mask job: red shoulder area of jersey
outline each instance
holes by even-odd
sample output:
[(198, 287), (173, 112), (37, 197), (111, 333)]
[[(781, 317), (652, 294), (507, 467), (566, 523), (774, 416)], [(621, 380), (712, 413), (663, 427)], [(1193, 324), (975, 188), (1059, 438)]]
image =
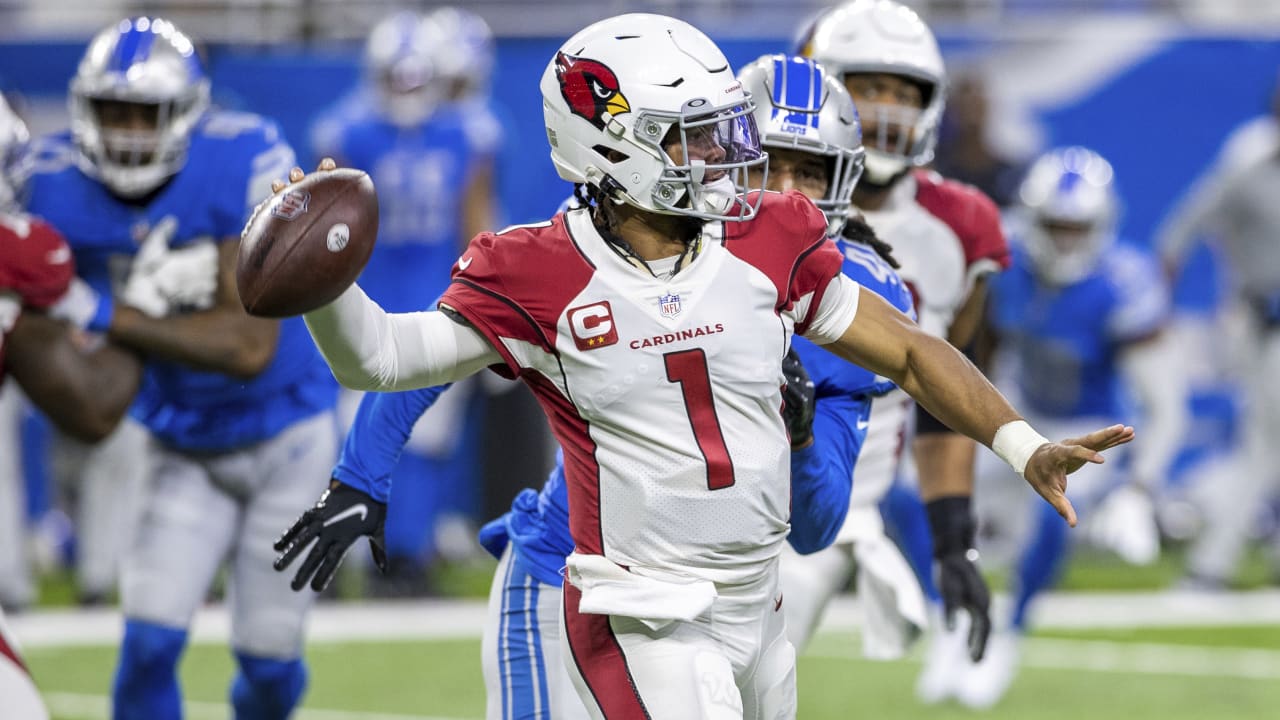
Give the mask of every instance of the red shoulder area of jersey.
[(985, 193), (973, 186), (945, 178), (934, 171), (918, 170), (912, 173), (917, 183), (916, 201), (925, 209), (950, 227), (960, 240), (966, 257), (966, 264), (971, 267), (984, 260), (996, 263), (999, 269), (1007, 268), (1010, 263), (1009, 247), (1002, 228), (1000, 214), (996, 205)]
[(59, 232), (45, 221), (29, 215), (0, 213), (0, 288), (17, 292), (25, 306), (37, 309), (47, 308), (64, 295), (74, 275), (75, 268), (71, 250)]
[[(787, 310), (803, 296), (813, 294), (809, 312), (817, 307), (830, 281), (840, 273), (844, 257), (828, 236), (826, 216), (806, 197), (795, 190), (784, 193), (765, 192), (757, 217), (747, 223), (725, 223), (725, 246), (728, 251), (761, 271), (772, 280), (778, 292), (777, 311)], [(809, 318), (801, 318), (796, 332), (803, 332)]]
[(595, 268), (578, 249), (577, 242), (565, 225), (565, 216), (561, 214), (543, 223), (512, 227), (497, 233), (483, 233), (475, 237), (453, 267), (451, 284), (442, 297), (440, 304), (456, 310), (486, 336), (507, 361), (513, 374), (520, 371), (499, 338), (509, 338), (537, 345), (549, 352), (554, 352), (559, 318), (568, 304), (590, 280)]

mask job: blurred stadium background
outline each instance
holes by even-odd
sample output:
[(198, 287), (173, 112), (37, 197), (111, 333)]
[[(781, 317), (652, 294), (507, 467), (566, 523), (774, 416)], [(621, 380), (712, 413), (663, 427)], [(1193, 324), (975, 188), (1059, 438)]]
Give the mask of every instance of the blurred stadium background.
[[(1124, 201), (1121, 234), (1136, 244), (1154, 245), (1161, 226), (1201, 176), (1232, 152), (1257, 152), (1275, 142), (1272, 98), (1280, 68), (1280, 2), (1269, 0), (915, 0), (942, 43), (953, 88), (939, 162), (956, 157), (954, 143), (980, 138), (1008, 171), (985, 188), (999, 199), (1026, 158), (1051, 145), (1086, 144), (1112, 160)], [(1204, 478), (1202, 459), (1238, 445), (1239, 403), (1251, 390), (1230, 384), (1230, 352), (1213, 343), (1186, 349), (1207, 368), (1192, 432), (1199, 438), (1168, 482), (1165, 510), (1166, 552), (1156, 565), (1134, 569), (1103, 553), (1085, 553), (1074, 562), (1060, 591), (1039, 608), (1040, 626), (1015, 689), (991, 718), (1271, 718), (1280, 706), (1280, 595), (1275, 591), (1277, 561), (1263, 549), (1276, 534), (1277, 504), (1238, 516), (1257, 540), (1229, 589), (1197, 593), (1180, 586), (1183, 545), (1201, 521), (1190, 488)], [(551, 458), (539, 415), (522, 391), (492, 395), (474, 472), (481, 492), (452, 536), (444, 530), (429, 580), (412, 592), (429, 598), (369, 601), (363, 570), (353, 554), (333, 600), (320, 606), (312, 620), (311, 687), (300, 717), (318, 720), (479, 718), (483, 715), (478, 636), (492, 564), (469, 538), (475, 525), (503, 511), (518, 488), (539, 485)], [(203, 44), (217, 104), (276, 118), (307, 167), (309, 127), (318, 115), (359, 82), (364, 33), (387, 12), (404, 7), (430, 9), (443, 3), (349, 0), (0, 0), (0, 86), (37, 134), (67, 127), (66, 86), (91, 33), (129, 14), (163, 14)], [(547, 60), (565, 37), (590, 21), (627, 11), (656, 11), (687, 19), (715, 38), (736, 67), (764, 53), (788, 50), (806, 19), (830, 3), (813, 0), (528, 0), (458, 1), (489, 21), (498, 41), (491, 99), (505, 126), (499, 165), (499, 208), (506, 223), (543, 219), (570, 191), (548, 163), (536, 82)], [(120, 620), (109, 598), (82, 598), (74, 580), (73, 490), (48, 483), (53, 458), (29, 452), (23, 463), (28, 540), (38, 581), (33, 592), (1, 597), (40, 687), (58, 718), (104, 718)], [(876, 664), (859, 659), (854, 610), (842, 602), (801, 664), (801, 718), (947, 718), (973, 715), (957, 707), (926, 708), (915, 703), (910, 688), (918, 660)], [(190, 718), (228, 717), (223, 690), (232, 668), (225, 649), (226, 621), (214, 594), (182, 667)], [(1178, 320), (1189, 328), (1229, 321), (1219, 257), (1201, 245), (1177, 281)], [(26, 415), (21, 428), (28, 448), (43, 448), (40, 419)], [(96, 608), (78, 608), (77, 599), (106, 600)]]

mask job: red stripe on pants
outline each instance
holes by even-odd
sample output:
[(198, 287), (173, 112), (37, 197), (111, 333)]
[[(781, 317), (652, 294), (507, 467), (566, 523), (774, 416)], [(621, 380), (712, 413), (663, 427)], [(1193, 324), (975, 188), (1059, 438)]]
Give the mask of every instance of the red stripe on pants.
[(650, 720), (650, 716), (636, 688), (620, 644), (612, 629), (607, 615), (578, 613), (582, 593), (566, 580), (564, 586), (565, 625), (568, 640), (576, 667), (590, 690), (596, 702), (608, 720)]

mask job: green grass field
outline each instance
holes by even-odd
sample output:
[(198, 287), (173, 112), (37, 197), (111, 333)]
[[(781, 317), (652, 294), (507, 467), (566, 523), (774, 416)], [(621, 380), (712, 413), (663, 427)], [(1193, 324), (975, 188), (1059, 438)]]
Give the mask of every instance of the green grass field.
[[(1059, 631), (1035, 636), (1026, 649), (1027, 664), (1006, 700), (994, 710), (980, 715), (959, 706), (922, 707), (913, 700), (912, 690), (918, 659), (879, 664), (859, 659), (857, 638), (846, 634), (821, 634), (800, 663), (800, 719), (990, 718), (1028, 720), (1074, 720), (1102, 718), (1133, 720), (1239, 720), (1273, 718), (1280, 703), (1280, 626), (1207, 628), (1194, 627), (1109, 631)], [(483, 717), (484, 695), (480, 674), (478, 640), (445, 641), (312, 643), (306, 652), (312, 668), (311, 685), (300, 720), (376, 720)], [(30, 649), (28, 661), (58, 720), (106, 719), (106, 697), (116, 651), (109, 647)], [(182, 667), (189, 719), (226, 718), (225, 691), (232, 667), (225, 647), (207, 644), (190, 647)]]

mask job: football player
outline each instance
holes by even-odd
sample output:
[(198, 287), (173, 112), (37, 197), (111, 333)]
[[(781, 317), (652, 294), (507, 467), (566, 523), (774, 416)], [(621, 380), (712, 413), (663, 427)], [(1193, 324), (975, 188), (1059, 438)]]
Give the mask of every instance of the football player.
[[(1014, 225), (1015, 250), (1013, 267), (993, 280), (989, 322), (1013, 358), (1013, 374), (1019, 396), (1039, 425), (1067, 434), (1083, 431), (1099, 418), (1128, 416), (1125, 388), (1132, 389), (1142, 404), (1144, 435), (1122, 463), (1085, 471), (1073, 478), (1072, 499), (1083, 507), (1095, 507), (1088, 528), (1132, 563), (1153, 562), (1159, 548), (1150, 496), (1159, 490), (1185, 431), (1183, 378), (1161, 338), (1170, 307), (1169, 291), (1158, 261), (1115, 237), (1119, 204), (1112, 167), (1102, 156), (1082, 147), (1053, 149), (1036, 160), (1019, 188)], [(1029, 541), (1011, 579), (1011, 594), (1015, 597), (1007, 633), (1001, 622), (985, 658), (963, 675), (956, 696), (967, 706), (988, 707), (1000, 699), (1015, 675), (1020, 637), (1027, 630), (1028, 610), (1034, 598), (1055, 581), (1067, 554), (1069, 538), (1054, 519), (1036, 511)]]
[[(315, 478), (332, 464), (336, 445), (332, 411), (337, 389), (299, 320), (277, 321), (248, 317), (237, 295), (234, 275), (239, 233), (255, 201), (295, 156), (273, 123), (259, 116), (209, 110), (209, 80), (192, 41), (164, 18), (133, 17), (112, 25), (93, 37), (70, 85), (71, 130), (46, 139), (31, 181), (30, 208), (56, 225), (67, 237), (91, 294), (78, 316), (85, 326), (147, 356), (146, 379), (131, 414), (149, 430), (155, 463), (140, 519), (122, 568), (122, 601), (126, 622), (113, 689), (113, 717), (155, 720), (182, 716), (177, 667), (192, 617), (225, 559), (229, 564), (233, 648), (238, 668), (230, 694), (237, 717), (285, 718), (297, 702), (307, 681), (301, 654), (304, 620), (313, 595), (293, 593), (271, 567), (263, 533), (274, 536), (295, 505), (317, 491)], [(122, 307), (119, 282), (123, 271), (152, 263), (151, 252), (168, 247), (210, 253), (217, 259), (212, 302), (170, 312)]]
[[(946, 94), (946, 73), (933, 33), (913, 10), (891, 0), (854, 0), (828, 10), (811, 25), (801, 43), (801, 54), (813, 57), (841, 77), (853, 97), (863, 123), (867, 168), (852, 200), (878, 235), (893, 243), (901, 275), (913, 292), (921, 329), (962, 349), (970, 344), (982, 317), (988, 275), (1008, 265), (1008, 251), (996, 205), (979, 191), (922, 169), (932, 159)], [(898, 426), (904, 413), (914, 412), (913, 458), (924, 508), (912, 489), (900, 483), (891, 486), (885, 501), (886, 519), (902, 542), (928, 596), (942, 608), (916, 694), (927, 703), (944, 699), (954, 690), (952, 668), (968, 657), (981, 658), (990, 629), (988, 591), (976, 565), (973, 516), (970, 509), (976, 445), (918, 404), (914, 411), (902, 393), (890, 393), (873, 404), (872, 427), (886, 433)], [(873, 476), (855, 477), (855, 486), (876, 487), (888, 482), (896, 466), (868, 464), (861, 467)], [(894, 435), (880, 441), (897, 444)]]
[[(491, 40), (484, 22), (466, 12), (444, 7), (428, 16), (402, 11), (377, 23), (366, 42), (364, 87), (316, 122), (313, 152), (368, 171), (379, 192), (379, 233), (377, 244), (360, 278), (379, 304), (394, 312), (407, 312), (430, 307), (449, 283), (449, 269), (468, 238), (493, 227), (493, 162), (500, 133), (498, 124), (480, 101), (473, 101), (492, 64)], [(472, 383), (467, 383), (445, 396), (416, 427), (395, 474), (397, 478), (424, 476), (437, 481), (395, 483), (397, 496), (389, 510), (386, 529), (388, 573), (370, 578), (375, 594), (418, 594), (425, 591), (425, 561), (433, 555), (436, 521), (443, 512), (473, 513), (476, 483), (473, 477), (479, 430)], [(353, 415), (361, 394), (343, 393), (343, 419)]]
[[(950, 425), (991, 444), (1074, 524), (1075, 516), (1063, 493), (1066, 474), (1132, 436), (1132, 428), (1113, 425), (1070, 444), (1050, 443), (1028, 426), (964, 356), (840, 272), (845, 257), (828, 237), (828, 219), (802, 194), (748, 191), (746, 175), (766, 162), (753, 119), (754, 107), (714, 42), (688, 24), (662, 15), (630, 14), (599, 21), (571, 37), (550, 60), (540, 83), (553, 162), (564, 179), (583, 185), (591, 206), (535, 224), (477, 236), (459, 260), (437, 311), (388, 315), (354, 285), (334, 302), (304, 316), (339, 381), (364, 390), (401, 390), (453, 382), (490, 366), (525, 381), (539, 399), (563, 449), (574, 552), (566, 558), (561, 647), (576, 689), (592, 717), (791, 717), (795, 715), (794, 651), (785, 636), (777, 557), (789, 530), (789, 441), (782, 416), (781, 362), (796, 331), (909, 390)], [(338, 560), (354, 535), (378, 531), (368, 495), (338, 483), (280, 541), (285, 566), (314, 541), (299, 580)], [(294, 167), (291, 182), (306, 177)]]
[[(568, 502), (561, 454), (541, 493), (528, 489), (517, 497), (510, 512), (484, 527), (480, 542), (501, 560), (492, 587), (482, 654), (490, 718), (559, 718), (585, 715), (560, 661), (558, 621), (562, 580), (560, 571), (573, 548), (568, 525)], [(779, 192), (796, 188), (815, 200), (828, 219), (830, 233), (838, 234), (849, 219), (849, 197), (861, 171), (861, 147), (856, 112), (845, 89), (811, 60), (769, 55), (747, 66), (738, 76), (747, 91), (762, 99), (755, 112), (763, 144), (770, 152), (767, 188)], [(785, 415), (791, 440), (792, 526), (787, 541), (798, 552), (814, 552), (830, 544), (842, 523), (848, 503), (853, 465), (865, 430), (871, 394), (881, 389), (872, 376), (799, 339), (782, 364), (787, 383)], [(386, 500), (393, 467), (414, 423), (442, 391), (440, 387), (402, 393), (374, 393), (365, 396), (333, 476), (336, 481), (363, 491), (379, 502)], [(870, 248), (841, 239), (845, 273), (894, 303), (901, 311), (912, 313), (909, 294), (889, 265)], [(810, 380), (800, 359), (815, 363), (823, 371)]]
[[(68, 297), (74, 275), (74, 260), (61, 235), (43, 220), (26, 214), (19, 207), (30, 159), (27, 127), (0, 95), (0, 392), (16, 393), (13, 384), (3, 387), (3, 377), (11, 374), (24, 392), (63, 432), (86, 441), (101, 440), (118, 424), (138, 388), (141, 366), (135, 355), (114, 345), (88, 345), (47, 313)], [(11, 607), (24, 605), (35, 596), (25, 558), (25, 529), (16, 428), (7, 424), (1, 450), (0, 487), (0, 531), (5, 535), (0, 543), (0, 598)], [(138, 275), (130, 284), (135, 288), (153, 280)], [(21, 406), (5, 401), (6, 413)]]

